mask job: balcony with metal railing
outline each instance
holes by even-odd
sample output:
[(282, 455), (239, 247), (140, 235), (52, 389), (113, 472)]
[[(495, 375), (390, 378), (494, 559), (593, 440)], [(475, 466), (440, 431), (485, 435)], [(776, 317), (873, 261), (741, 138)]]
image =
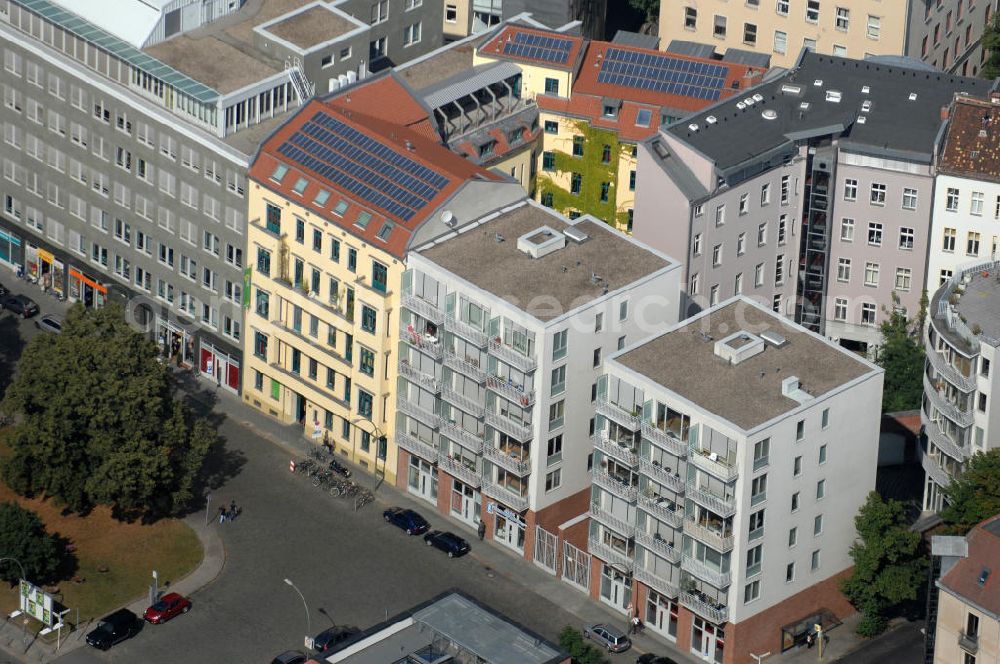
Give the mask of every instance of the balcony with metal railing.
[(650, 496), (640, 493), (638, 496), (638, 504), (641, 509), (663, 522), (675, 528), (682, 528), (684, 517), (683, 508), (679, 506), (671, 509), (671, 500), (655, 496)]
[(612, 476), (595, 466), (593, 470), (593, 483), (607, 490), (625, 500), (631, 503), (636, 503), (638, 492), (636, 486), (628, 484)]
[(440, 434), (460, 444), (464, 447), (478, 454), (483, 453), (484, 441), (482, 436), (469, 431), (457, 423), (441, 418), (439, 423), (440, 429)]
[(677, 598), (679, 593), (679, 587), (650, 570), (638, 566), (634, 571), (634, 579), (670, 598)]
[(445, 320), (444, 312), (437, 306), (422, 298), (412, 293), (403, 293), (401, 299), (401, 303), (403, 307), (440, 326)]
[(490, 354), (498, 358), (508, 364), (524, 372), (528, 372), (533, 371), (536, 367), (536, 361), (533, 357), (529, 357), (513, 347), (495, 339), (489, 341), (488, 347)]
[(930, 478), (940, 487), (947, 487), (951, 482), (952, 478), (950, 474), (939, 464), (938, 459), (925, 451), (921, 453), (921, 467)]
[(535, 400), (535, 394), (533, 390), (527, 390), (522, 386), (516, 385), (501, 377), (492, 375), (487, 377), (486, 384), (488, 389), (526, 408), (534, 404)]
[(630, 467), (636, 467), (639, 463), (639, 458), (636, 450), (628, 446), (609, 440), (605, 432), (600, 431), (591, 436), (591, 441), (596, 449)]
[(597, 413), (609, 418), (634, 431), (641, 429), (641, 421), (638, 408), (632, 412), (627, 411), (622, 407), (612, 403), (605, 398), (598, 398), (597, 403)]
[(486, 348), (489, 337), (487, 333), (469, 324), (464, 322), (453, 316), (447, 316), (445, 326), (448, 331), (457, 334), (468, 341), (481, 348)]
[(484, 480), (481, 487), (482, 492), (508, 506), (516, 512), (522, 512), (528, 508), (528, 497), (520, 495), (496, 483)]
[(659, 484), (665, 486), (678, 493), (683, 493), (686, 488), (686, 483), (679, 473), (673, 472), (669, 469), (655, 462), (650, 461), (644, 458), (639, 458), (639, 465), (640, 472), (646, 475)]
[(395, 438), (398, 446), (417, 456), (431, 462), (437, 461), (438, 457), (438, 450), (435, 445), (422, 441), (415, 437), (407, 433), (402, 433), (397, 431)]
[(629, 538), (633, 536), (636, 528), (635, 524), (621, 518), (614, 516), (611, 512), (604, 510), (598, 502), (591, 502), (589, 514), (592, 518), (612, 529), (625, 538)]
[(969, 635), (965, 630), (961, 630), (958, 635), (958, 644), (961, 649), (966, 652), (973, 655), (977, 654), (978, 650), (978, 635)]
[(956, 368), (949, 364), (947, 360), (940, 352), (935, 350), (930, 344), (929, 340), (925, 335), (925, 356), (933, 367), (943, 378), (957, 387), (964, 392), (969, 392), (977, 388), (975, 376), (967, 377), (961, 374)]
[(523, 458), (506, 453), (504, 450), (491, 445), (486, 445), (483, 449), (482, 453), (485, 458), (504, 469), (519, 476), (525, 476), (531, 472), (531, 465), (530, 458)]
[(654, 444), (681, 458), (686, 457), (688, 453), (688, 444), (675, 437), (673, 434), (663, 430), (648, 422), (641, 422), (642, 436)]
[(444, 351), (444, 362), (445, 366), (466, 376), (471, 378), (481, 384), (486, 381), (487, 375), (480, 366), (478, 361), (468, 357), (464, 358), (450, 351)]
[(703, 488), (698, 487), (692, 483), (688, 483), (685, 495), (703, 506), (708, 508), (723, 518), (734, 515), (736, 510), (735, 499), (732, 495), (722, 496)]
[(485, 409), (485, 405), (481, 402), (459, 393), (446, 385), (442, 389), (442, 397), (449, 403), (478, 418), (483, 416)]
[(439, 417), (434, 411), (433, 406), (425, 405), (409, 399), (401, 392), (397, 398), (397, 411), (413, 418), (433, 429), (438, 429)]
[(638, 530), (635, 535), (636, 543), (652, 551), (661, 557), (672, 563), (677, 563), (681, 561), (681, 553), (679, 549), (661, 537)]
[(726, 623), (728, 619), (728, 607), (720, 603), (716, 602), (705, 596), (698, 593), (685, 591), (680, 594), (679, 598), (681, 605), (713, 623), (719, 625)]
[(428, 374), (418, 370), (414, 366), (404, 359), (399, 364), (398, 370), (400, 375), (412, 382), (435, 394), (441, 392), (441, 381), (431, 374)]
[(438, 337), (434, 337), (417, 331), (411, 325), (401, 322), (400, 327), (400, 336), (401, 340), (435, 359), (440, 359), (443, 355), (443, 346)]
[(473, 468), (468, 467), (467, 465), (456, 459), (451, 458), (442, 452), (438, 457), (438, 467), (464, 483), (476, 488), (480, 487), (482, 479), (480, 472)]
[(634, 561), (632, 557), (622, 552), (591, 537), (588, 543), (589, 554), (605, 562), (616, 565), (626, 570), (631, 571), (634, 567)]
[(726, 482), (730, 482), (736, 480), (738, 476), (738, 470), (736, 466), (714, 452), (710, 452), (691, 446), (689, 450), (688, 460), (697, 467), (714, 476), (721, 479)]
[(930, 441), (944, 453), (950, 456), (958, 462), (963, 462), (968, 459), (972, 451), (968, 447), (957, 445), (940, 427), (937, 422), (931, 421), (925, 422), (925, 432)]
[(731, 576), (729, 571), (723, 571), (716, 569), (689, 555), (683, 555), (681, 562), (682, 569), (702, 580), (721, 590), (729, 586), (731, 581)]
[(497, 413), (487, 411), (485, 414), (485, 420), (487, 424), (496, 429), (511, 436), (517, 440), (522, 441), (526, 441), (532, 438), (533, 434), (530, 425), (519, 423), (507, 417)]
[(724, 553), (733, 549), (734, 543), (734, 538), (732, 534), (728, 535), (724, 535), (721, 531), (704, 526), (691, 519), (685, 519), (683, 526), (684, 533), (710, 546), (714, 549)]
[(924, 391), (930, 401), (938, 411), (961, 427), (968, 427), (972, 425), (974, 420), (971, 411), (962, 410), (956, 405), (946, 398), (942, 390), (940, 391), (932, 384), (929, 377), (924, 372), (923, 379)]

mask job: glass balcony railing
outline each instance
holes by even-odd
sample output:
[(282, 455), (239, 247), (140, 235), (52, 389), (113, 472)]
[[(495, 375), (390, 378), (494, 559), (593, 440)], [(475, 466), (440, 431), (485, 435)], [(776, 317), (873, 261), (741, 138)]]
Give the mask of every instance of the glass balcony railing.
[(641, 410), (637, 408), (629, 411), (622, 407), (609, 401), (605, 398), (598, 398), (597, 403), (597, 412), (602, 415), (611, 419), (625, 426), (631, 430), (635, 431), (641, 429), (641, 420), (640, 416)]
[(596, 449), (607, 455), (612, 457), (631, 467), (636, 467), (639, 463), (639, 459), (636, 449), (628, 445), (617, 443), (608, 439), (605, 432), (598, 432), (591, 436), (591, 441)]

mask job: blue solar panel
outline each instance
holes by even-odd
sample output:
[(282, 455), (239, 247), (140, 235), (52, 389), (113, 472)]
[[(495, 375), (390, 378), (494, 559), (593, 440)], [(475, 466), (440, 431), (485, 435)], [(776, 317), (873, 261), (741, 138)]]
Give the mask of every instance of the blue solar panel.
[(728, 71), (725, 67), (683, 59), (666, 55), (656, 55), (610, 47), (604, 54), (597, 82), (699, 98), (718, 100)]
[(278, 149), (279, 154), (334, 183), (363, 202), (380, 208), (400, 219), (409, 220), (448, 184), (448, 179), (401, 154), (384, 144), (321, 112), (317, 112), (302, 128)]
[(524, 32), (516, 32), (513, 40), (503, 42), (503, 52), (508, 55), (544, 61), (556, 64), (566, 64), (573, 45), (571, 40), (563, 39)]

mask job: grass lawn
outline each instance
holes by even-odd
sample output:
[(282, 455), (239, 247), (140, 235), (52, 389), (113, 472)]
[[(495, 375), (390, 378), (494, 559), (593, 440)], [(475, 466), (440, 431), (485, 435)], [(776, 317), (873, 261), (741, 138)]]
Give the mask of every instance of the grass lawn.
[[(196, 534), (180, 520), (165, 519), (151, 525), (120, 522), (112, 518), (109, 507), (98, 508), (85, 517), (72, 514), (62, 516), (61, 509), (50, 500), (28, 499), (19, 496), (0, 481), (0, 501), (13, 501), (37, 513), (49, 532), (68, 539), (76, 547), (75, 554), (78, 562), (77, 577), (85, 579), (82, 584), (66, 578), (58, 583), (60, 592), (55, 598), (71, 609), (73, 619), (78, 608), (81, 621), (102, 616), (110, 610), (147, 594), (153, 568), (157, 570), (161, 589), (167, 583), (173, 583), (196, 568), (201, 560), (203, 552)], [(6, 584), (0, 584), (0, 609), (8, 614), (18, 607), (17, 587), (7, 591)], [(4, 431), (0, 429), (0, 448), (5, 440)], [(104, 574), (97, 571), (102, 565), (108, 569)]]

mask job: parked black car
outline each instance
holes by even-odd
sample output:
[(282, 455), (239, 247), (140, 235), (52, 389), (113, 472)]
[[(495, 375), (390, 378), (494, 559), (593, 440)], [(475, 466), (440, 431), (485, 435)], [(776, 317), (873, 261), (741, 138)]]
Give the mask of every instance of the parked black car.
[(290, 650), (282, 653), (277, 656), (272, 660), (271, 664), (305, 664), (307, 657), (299, 651), (294, 650)]
[(675, 660), (665, 656), (658, 656), (652, 653), (647, 653), (638, 657), (635, 664), (676, 664)]
[(429, 530), (429, 523), (418, 513), (412, 510), (398, 507), (393, 507), (383, 511), (383, 516), (386, 522), (394, 525), (403, 530), (409, 535), (417, 535), (425, 533)]
[(0, 296), (4, 296), (5, 295), (9, 292), (7, 288), (1, 283), (0, 284)]
[(435, 530), (428, 533), (423, 537), (428, 546), (433, 546), (447, 553), (448, 557), (456, 557), (461, 556), (469, 552), (471, 548), (468, 542), (454, 533), (438, 531)]
[(127, 609), (121, 609), (100, 620), (96, 628), (86, 635), (86, 644), (101, 650), (107, 650), (118, 643), (127, 639), (138, 633), (142, 627), (142, 623), (138, 616)]
[(28, 297), (23, 295), (8, 295), (0, 299), (0, 308), (8, 310), (24, 318), (32, 317), (40, 312), (36, 303)]
[(322, 653), (345, 641), (361, 631), (356, 627), (340, 626), (335, 626), (325, 630), (316, 636), (314, 640), (313, 649), (318, 653)]

